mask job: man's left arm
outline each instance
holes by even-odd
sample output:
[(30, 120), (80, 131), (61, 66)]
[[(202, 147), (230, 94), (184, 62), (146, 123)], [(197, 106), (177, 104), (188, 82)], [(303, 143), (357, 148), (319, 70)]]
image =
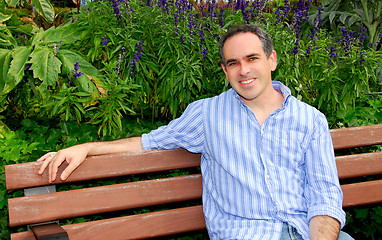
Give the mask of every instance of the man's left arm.
[(313, 240), (336, 240), (338, 237), (340, 228), (340, 224), (338, 220), (329, 216), (316, 216), (312, 218), (311, 219), (309, 223), (310, 239)]
[(339, 182), (337, 170), (335, 161), (333, 145), (327, 121), (323, 114), (319, 114), (316, 118), (313, 135), (308, 148), (305, 154), (306, 159), (306, 175), (305, 194), (308, 205), (308, 213), (310, 236), (311, 239), (337, 239), (340, 228), (344, 226), (345, 222), (345, 213), (342, 208), (343, 194)]

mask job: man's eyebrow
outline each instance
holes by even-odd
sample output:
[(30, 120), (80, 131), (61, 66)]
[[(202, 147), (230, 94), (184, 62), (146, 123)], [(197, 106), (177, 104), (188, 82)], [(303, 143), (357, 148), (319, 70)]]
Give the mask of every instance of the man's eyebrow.
[(234, 59), (228, 59), (226, 62), (226, 64), (228, 64), (232, 62), (236, 62), (238, 60)]
[(246, 55), (246, 58), (256, 57), (260, 55), (261, 54), (255, 53), (250, 54)]

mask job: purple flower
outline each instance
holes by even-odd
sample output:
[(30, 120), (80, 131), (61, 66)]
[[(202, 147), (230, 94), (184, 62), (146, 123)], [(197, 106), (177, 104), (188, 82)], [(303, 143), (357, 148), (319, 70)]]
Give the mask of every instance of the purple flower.
[(297, 9), (296, 7), (294, 18), (292, 24), (291, 24), (294, 29), (296, 33), (296, 38), (299, 38), (300, 36), (303, 23), (307, 21), (309, 13), (310, 6), (311, 0), (308, 0), (306, 3), (305, 0), (301, 0), (298, 2)]
[(307, 38), (309, 38), (314, 42), (316, 41), (316, 37), (317, 33), (319, 33), (321, 27), (322, 17), (321, 18), (323, 8), (318, 8), (318, 13), (316, 18), (315, 19), (313, 24), (314, 26), (312, 30), (309, 30), (309, 34), (308, 34)]
[(281, 9), (278, 7), (275, 13), (277, 21), (276, 22), (276, 27), (275, 31), (276, 33), (277, 26), (282, 22), (284, 22), (284, 26), (286, 23), (287, 16), (290, 11), (290, 4), (289, 0), (284, 0), (284, 6), (282, 12)]
[(299, 49), (298, 51), (299, 47), (299, 42), (301, 42), (297, 39), (295, 43), (295, 46), (292, 51), (294, 55), (295, 53), (295, 56), (298, 52), (299, 54)]
[(134, 56), (130, 63), (131, 75), (135, 74), (134, 73), (133, 71), (136, 61), (138, 61), (139, 60), (142, 54), (142, 49), (143, 41), (141, 40), (138, 46), (138, 50), (136, 54)]
[(335, 47), (333, 46), (331, 46), (329, 56), (332, 58), (336, 56), (335, 49)]
[(340, 43), (344, 45), (343, 52), (344, 50), (345, 54), (349, 52), (352, 41), (353, 43), (355, 39), (353, 35), (354, 33), (354, 31), (349, 31), (344, 28), (341, 28), (342, 34), (341, 33)]
[(188, 24), (190, 36), (190, 39), (192, 39), (193, 33), (194, 23), (193, 18), (193, 14), (190, 14), (189, 16), (188, 23), (190, 24)]
[(310, 55), (311, 51), (312, 45), (308, 45), (310, 46), (306, 49), (305, 57), (308, 57)]
[(358, 37), (361, 43), (362, 44), (363, 44), (366, 38), (366, 28), (362, 26), (361, 25), (360, 30), (358, 34)]
[(102, 44), (104, 45), (102, 46), (107, 46), (108, 44), (107, 38), (106, 37), (102, 37), (103, 41), (104, 40)]
[(178, 21), (179, 17), (178, 13), (175, 12), (174, 15), (174, 21), (175, 29), (175, 33), (178, 33), (178, 29), (177, 31), (178, 25)]
[(219, 9), (220, 14), (219, 12), (219, 24), (222, 29), (224, 26), (224, 9), (225, 8), (221, 7)]
[(25, 67), (24, 71), (28, 71), (30, 69), (31, 65), (30, 64), (26, 64), (28, 65), (25, 65)]
[(239, 9), (240, 9), (242, 13), (243, 17), (247, 24), (251, 23), (250, 22), (249, 18), (248, 14), (249, 16), (249, 11), (246, 10), (247, 6), (248, 8), (248, 3), (244, 1), (239, 1), (241, 0), (237, 1), (238, 10)]
[[(80, 77), (80, 76), (84, 75), (84, 73), (77, 71), (80, 69), (79, 64), (79, 62), (77, 62), (74, 64), (74, 68), (73, 72), (74, 72), (72, 79), (73, 80)], [(69, 81), (69, 85), (71, 82), (72, 81)]]
[(113, 14), (115, 14), (117, 18), (117, 20), (120, 20), (121, 16), (120, 7), (120, 2), (117, 0), (110, 0), (108, 1), (112, 2), (112, 6), (110, 7), (112, 7), (114, 11)]
[(203, 54), (203, 58), (204, 60), (207, 56), (208, 52), (204, 45), (205, 41), (204, 34), (204, 30), (205, 29), (201, 28), (200, 33), (200, 42)]
[(360, 65), (362, 66), (365, 61), (364, 54), (365, 53), (367, 52), (365, 51), (361, 51), (360, 54)]
[(332, 57), (333, 59), (336, 55), (335, 50), (336, 50), (334, 46), (333, 45), (330, 49), (329, 54), (328, 67), (329, 71), (332, 64)]

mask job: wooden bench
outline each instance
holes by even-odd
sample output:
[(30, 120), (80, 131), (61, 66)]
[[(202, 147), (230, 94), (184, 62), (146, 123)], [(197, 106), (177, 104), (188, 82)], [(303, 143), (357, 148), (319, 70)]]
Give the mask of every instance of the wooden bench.
[[(70, 177), (66, 182), (76, 182), (83, 181), (87, 184), (89, 180), (96, 179), (112, 178), (118, 180), (124, 178), (126, 182), (116, 184), (36, 195), (29, 193), (45, 191), (47, 187), (37, 189), (31, 188), (49, 185), (47, 174), (41, 176), (37, 174), (40, 163), (34, 162), (5, 166), (7, 190), (24, 189), (28, 196), (9, 199), (8, 203), (10, 227), (24, 226), (70, 218), (112, 212), (103, 216), (105, 219), (60, 226), (55, 223), (46, 226), (30, 227), (35, 231), (29, 230), (12, 234), (11, 239), (36, 239), (35, 234), (39, 236), (46, 235), (49, 229), (53, 232), (67, 231), (53, 239), (65, 239), (66, 233), (71, 240), (96, 239), (142, 239), (169, 235), (206, 229), (200, 200), (185, 206), (172, 203), (185, 202), (201, 198), (202, 190), (202, 177), (198, 172), (182, 176), (174, 177), (169, 176), (168, 170), (183, 169), (194, 169), (200, 164), (200, 155), (191, 153), (177, 148), (176, 150), (155, 150), (89, 157)], [(352, 179), (355, 183), (341, 185), (344, 193), (343, 207), (348, 207), (382, 202), (382, 179), (377, 175), (382, 173), (382, 150), (376, 152), (360, 153), (336, 157), (337, 165), (340, 179)], [(331, 130), (332, 136), (336, 152), (345, 149), (377, 145), (382, 144), (382, 124), (370, 126)], [(128, 176), (157, 172), (165, 178), (138, 181), (133, 182)], [(134, 210), (160, 205), (151, 213), (134, 214)], [(374, 175), (377, 180), (365, 181), (365, 176)], [(57, 179), (55, 184), (62, 184)]]

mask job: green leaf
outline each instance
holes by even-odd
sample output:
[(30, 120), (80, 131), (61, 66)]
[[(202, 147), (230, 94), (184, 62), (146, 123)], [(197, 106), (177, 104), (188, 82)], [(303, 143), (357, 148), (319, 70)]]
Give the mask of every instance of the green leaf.
[(18, 45), (14, 37), (10, 34), (5, 34), (0, 32), (0, 47), (6, 47), (14, 45), (12, 46), (16, 47)]
[(349, 19), (348, 24), (348, 26), (352, 26), (356, 21), (360, 20), (359, 17), (355, 16), (353, 16)]
[(21, 0), (5, 0), (5, 2), (6, 2), (8, 6), (12, 7), (16, 7), (16, 6), (19, 2)]
[(11, 60), (12, 51), (10, 50), (4, 49), (0, 49), (0, 96), (3, 95), (3, 90), (8, 77), (8, 72)]
[(11, 131), (7, 125), (3, 122), (0, 120), (0, 138), (4, 138), (5, 134), (11, 132)]
[(50, 86), (54, 85), (55, 81), (56, 80), (61, 67), (61, 61), (55, 57), (53, 53), (50, 49), (43, 47), (36, 47), (30, 56), (31, 60), (27, 62), (32, 64), (30, 69), (33, 70), (33, 74), (35, 78), (39, 78), (46, 86)]
[(331, 25), (333, 23), (333, 19), (334, 19), (336, 15), (336, 11), (332, 12), (329, 14), (329, 18)]
[(367, 208), (362, 208), (364, 209), (355, 209), (356, 217), (357, 218), (364, 219), (368, 216), (368, 212), (369, 212)]
[(32, 5), (34, 5), (38, 13), (50, 23), (52, 23), (54, 19), (55, 14), (54, 9), (49, 0), (32, 0)]
[(339, 18), (342, 24), (346, 24), (345, 23), (348, 16), (347, 14), (341, 14)]
[(21, 46), (14, 49), (12, 55), (13, 59), (11, 62), (10, 67), (8, 73), (8, 78), (5, 83), (3, 91), (3, 93), (7, 93), (11, 91), (22, 79), (24, 75), (24, 71), (25, 65), (32, 50), (32, 48), (30, 47)]
[(13, 16), (11, 15), (4, 15), (4, 14), (0, 12), (0, 23), (2, 23), (8, 20)]
[[(69, 50), (61, 49), (57, 52), (57, 56), (61, 61), (63, 65), (62, 72), (64, 74), (69, 74), (73, 72), (75, 62), (79, 62), (80, 69), (77, 71), (84, 73), (86, 76), (82, 76), (78, 79), (82, 89), (86, 92), (95, 94), (99, 92), (95, 84), (102, 87), (104, 83), (100, 80), (102, 76), (97, 69), (79, 55)], [(93, 84), (92, 79), (94, 82)]]
[(74, 23), (56, 28), (52, 27), (44, 31), (41, 27), (38, 31), (34, 36), (33, 40), (31, 41), (31, 45), (36, 45), (34, 46), (43, 45), (47, 45), (53, 49), (54, 49), (55, 45), (58, 50), (62, 44), (72, 44), (78, 40), (81, 39), (81, 29), (77, 23)]

